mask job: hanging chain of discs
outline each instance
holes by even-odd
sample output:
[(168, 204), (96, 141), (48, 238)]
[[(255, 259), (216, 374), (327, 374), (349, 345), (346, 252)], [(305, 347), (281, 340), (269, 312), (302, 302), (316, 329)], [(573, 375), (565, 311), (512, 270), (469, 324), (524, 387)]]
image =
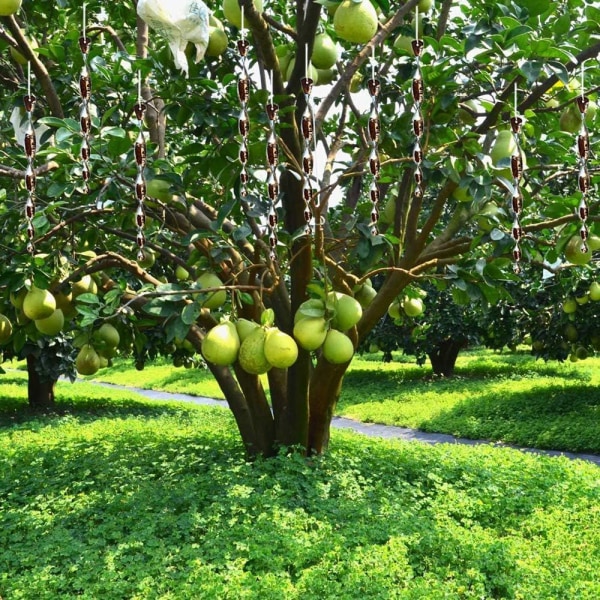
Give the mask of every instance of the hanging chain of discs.
[(248, 69), (248, 62), (247, 55), (249, 47), (249, 43), (246, 39), (244, 33), (243, 25), (242, 23), (241, 34), (241, 38), (237, 43), (238, 52), (240, 56), (241, 70), (238, 80), (237, 90), (241, 108), (238, 118), (238, 131), (242, 138), (239, 150), (239, 159), (242, 166), (240, 177), (240, 181), (241, 185), (240, 192), (242, 198), (246, 197), (248, 193), (247, 185), (249, 180), (249, 176), (247, 170), (247, 164), (249, 156), (248, 141), (248, 137), (250, 126), (248, 110), (248, 104), (250, 93), (250, 83)]
[(81, 164), (81, 174), (83, 181), (83, 188), (85, 194), (89, 193), (89, 182), (91, 175), (89, 162), (91, 154), (90, 142), (91, 126), (90, 104), (92, 87), (91, 79), (88, 66), (88, 55), (92, 40), (83, 33), (79, 40), (79, 45), (83, 59), (83, 64), (79, 79), (79, 91), (81, 99), (80, 116), (80, 127), (82, 139), (80, 152)]
[(314, 194), (311, 179), (314, 168), (314, 158), (312, 149), (314, 140), (314, 110), (312, 102), (312, 94), (314, 82), (308, 75), (308, 69), (301, 81), (301, 85), (305, 100), (305, 108), (301, 120), (301, 131), (303, 138), (302, 168), (304, 176), (302, 193), (305, 206), (304, 211), (305, 227), (304, 231), (305, 235), (311, 235), (313, 231), (312, 226), (313, 214), (311, 204), (314, 200), (316, 206), (317, 199), (312, 197)]
[(581, 116), (581, 124), (579, 132), (577, 135), (577, 152), (579, 161), (578, 184), (579, 189), (582, 195), (577, 211), (578, 216), (581, 224), (579, 232), (581, 239), (581, 253), (587, 253), (588, 249), (587, 241), (589, 234), (586, 222), (589, 214), (587, 198), (590, 188), (590, 177), (588, 167), (588, 161), (590, 148), (589, 135), (586, 120), (586, 113), (589, 103), (589, 99), (584, 93), (582, 84), (582, 90), (581, 95), (576, 98), (576, 103)]
[(412, 128), (415, 139), (412, 156), (415, 166), (414, 176), (415, 182), (414, 194), (416, 198), (421, 199), (424, 193), (423, 182), (423, 175), (421, 166), (423, 161), (423, 153), (421, 145), (421, 138), (424, 132), (424, 120), (422, 114), (421, 108), (424, 97), (424, 87), (421, 66), (421, 58), (424, 47), (424, 40), (417, 38), (412, 41), (412, 48), (415, 59), (415, 72), (412, 82), (413, 111)]
[(279, 160), (279, 153), (276, 132), (276, 125), (279, 107), (273, 100), (271, 95), (266, 106), (266, 111), (268, 120), (269, 130), (267, 141), (266, 152), (268, 166), (267, 187), (269, 201), (268, 226), (270, 253), (270, 259), (274, 261), (277, 259), (276, 248), (278, 240), (277, 235), (277, 227), (278, 219), (275, 206), (279, 195), (279, 185), (277, 168)]
[(137, 174), (135, 182), (135, 192), (137, 204), (135, 219), (137, 229), (136, 238), (136, 242), (138, 249), (137, 258), (138, 262), (144, 258), (143, 249), (146, 241), (144, 231), (146, 219), (145, 214), (145, 204), (147, 187), (144, 172), (145, 167), (147, 163), (147, 155), (145, 137), (143, 129), (143, 121), (144, 115), (147, 109), (147, 104), (141, 100), (141, 94), (138, 94), (138, 100), (134, 106), (134, 112), (138, 122), (138, 134), (134, 144), (134, 153), (137, 169)]
[(521, 273), (520, 261), (522, 256), (520, 245), (520, 241), (523, 236), (523, 231), (520, 222), (523, 206), (523, 195), (521, 191), (521, 180), (523, 172), (523, 155), (520, 143), (520, 135), (523, 123), (523, 119), (517, 112), (517, 107), (515, 101), (515, 114), (510, 120), (511, 130), (515, 145), (515, 149), (510, 159), (511, 171), (513, 179), (513, 188), (511, 202), (511, 208), (513, 216), (513, 222), (511, 231), (511, 235), (515, 243), (513, 250), (514, 272)]
[(35, 251), (33, 239), (35, 235), (33, 220), (36, 211), (35, 200), (36, 178), (34, 167), (34, 162), (37, 146), (37, 142), (35, 130), (33, 126), (33, 112), (37, 98), (28, 91), (28, 94), (24, 96), (23, 100), (25, 109), (27, 116), (27, 124), (24, 137), (24, 147), (27, 160), (27, 165), (25, 173), (25, 183), (27, 191), (27, 199), (25, 205), (26, 229), (28, 241), (27, 246), (27, 250), (31, 255)]
[(378, 232), (379, 211), (378, 207), (380, 196), (380, 191), (378, 182), (381, 169), (378, 146), (380, 137), (380, 125), (378, 99), (381, 85), (379, 80), (376, 76), (376, 71), (375, 58), (373, 54), (372, 61), (372, 77), (367, 81), (367, 86), (371, 101), (368, 122), (368, 132), (371, 149), (368, 162), (371, 175), (372, 176), (369, 190), (370, 198), (372, 204), (370, 220), (371, 235), (376, 236)]

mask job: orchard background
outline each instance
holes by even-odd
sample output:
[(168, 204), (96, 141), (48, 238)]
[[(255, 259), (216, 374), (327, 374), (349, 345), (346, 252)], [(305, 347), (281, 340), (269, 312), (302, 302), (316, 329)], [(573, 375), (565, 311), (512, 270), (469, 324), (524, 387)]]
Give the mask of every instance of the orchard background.
[[(176, 67), (166, 39), (137, 16), (137, 3), (87, 3), (86, 33), (91, 43), (86, 57), (81, 51), (82, 5), (73, 2), (24, 0), (18, 12), (0, 17), (0, 176), (3, 320), (0, 329), (5, 357), (27, 358), (31, 406), (51, 406), (58, 375), (91, 374), (117, 354), (132, 357), (138, 369), (158, 355), (172, 355), (174, 366), (206, 364), (223, 390), (249, 455), (272, 455), (282, 444), (320, 453), (327, 448), (330, 422), (353, 350), (374, 341), (371, 331), (392, 319), (403, 328), (401, 337), (378, 336), (404, 347), (428, 339), (434, 351), (458, 333), (459, 315), (478, 314), (490, 319), (485, 342), (498, 348), (527, 340), (543, 358), (581, 358), (599, 346), (595, 251), (597, 247), (597, 99), (600, 9), (583, 1), (405, 2), (266, 2), (261, 8), (248, 0), (207, 5), (213, 14), (207, 53), (196, 65), (193, 44), (187, 50), (189, 77)], [(30, 117), (36, 129), (35, 214), (27, 224), (27, 156), (22, 142), (28, 119), (23, 106), (30, 64), (30, 87), (37, 100)], [(89, 192), (85, 188), (80, 75), (86, 64), (90, 79)], [(142, 123), (148, 157), (142, 165), (134, 150), (140, 124), (135, 112), (139, 94), (147, 106)], [(229, 355), (211, 354), (205, 339), (217, 327)], [(275, 332), (286, 348), (267, 351), (268, 340)], [(242, 327), (254, 329), (251, 347), (239, 340)], [(19, 3), (0, 0), (0, 12), (11, 13)], [(517, 133), (511, 133), (510, 119), (518, 115), (524, 120)], [(415, 35), (425, 43), (420, 57), (412, 49)], [(513, 210), (516, 185), (522, 196), (522, 210)], [(248, 40), (247, 58), (240, 57), (238, 40)], [(478, 332), (469, 324), (459, 348)], [(266, 150), (273, 134), (279, 162)], [(265, 105), (278, 104), (277, 119), (271, 119)], [(576, 99), (590, 99), (583, 116)], [(434, 324), (445, 321), (451, 332), (441, 333)], [(247, 95), (239, 86), (246, 73), (249, 80)], [(244, 33), (236, 15), (243, 6)], [(516, 155), (524, 170), (513, 170)], [(307, 75), (315, 86), (301, 87)]]

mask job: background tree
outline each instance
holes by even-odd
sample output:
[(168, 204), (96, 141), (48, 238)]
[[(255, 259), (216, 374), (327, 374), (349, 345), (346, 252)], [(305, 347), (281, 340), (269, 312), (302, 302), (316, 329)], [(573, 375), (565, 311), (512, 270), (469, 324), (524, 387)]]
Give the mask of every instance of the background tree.
[[(226, 52), (191, 65), (188, 79), (174, 67), (166, 41), (136, 17), (136, 2), (106, 6), (92, 0), (87, 5), (93, 102), (90, 193), (83, 193), (79, 94), (81, 7), (62, 2), (25, 1), (19, 14), (2, 18), (2, 84), (0, 159), (2, 243), (7, 268), (0, 279), (13, 329), (4, 354), (30, 355), (30, 378), (40, 362), (28, 348), (46, 346), (46, 336), (7, 299), (32, 286), (67, 295), (65, 339), (84, 350), (83, 371), (92, 371), (98, 364), (116, 351), (98, 331), (109, 321), (119, 331), (119, 352), (133, 355), (138, 366), (158, 354), (173, 354), (175, 364), (197, 360), (202, 342), (223, 316), (273, 324), (292, 335), (295, 315), (308, 299), (330, 298), (328, 306), (316, 303), (303, 314), (340, 327), (341, 305), (330, 291), (362, 297), (362, 318), (343, 332), (357, 348), (405, 288), (433, 278), (451, 280), (459, 289), (472, 283), (491, 304), (503, 296), (498, 282), (514, 281), (511, 199), (514, 187), (507, 169), (511, 152), (494, 144), (516, 108), (527, 120), (520, 140), (527, 162), (523, 180), (522, 263), (558, 273), (593, 257), (564, 254), (568, 240), (579, 235), (578, 156), (572, 152), (575, 128), (563, 116), (581, 93), (579, 66), (599, 53), (595, 32), (599, 10), (579, 0), (557, 3), (547, 1), (462, 3), (445, 0), (428, 10), (428, 3), (411, 0), (399, 6), (378, 0), (376, 24), (368, 0), (337, 6), (365, 10), (367, 26), (350, 33), (341, 27), (342, 18), (316, 2), (272, 2), (260, 13), (250, 0), (240, 0), (248, 30), (250, 79), (247, 183), (240, 183), (240, 59), (234, 43), (241, 33), (225, 19), (222, 6), (210, 5), (229, 40)], [(274, 453), (280, 444), (320, 452), (327, 447), (330, 422), (349, 360), (333, 364), (322, 350), (299, 348), (297, 360), (287, 368), (270, 368), (265, 378), (246, 371), (237, 360), (230, 366), (205, 362), (224, 392), (249, 455)], [(27, 254), (24, 216), (26, 159), (18, 141), (27, 71), (14, 57), (15, 50), (31, 63), (38, 130), (35, 254)], [(301, 87), (319, 33), (328, 32), (341, 51), (334, 67), (313, 90), (316, 175), (307, 187), (303, 122), (307, 98)], [(145, 125), (149, 133), (144, 255), (137, 253), (134, 142), (138, 134), (135, 114), (138, 70), (144, 79), (141, 93), (148, 106)], [(416, 58), (406, 51), (405, 39), (414, 37), (416, 4), (420, 5), (419, 25), (426, 49), (420, 61), (423, 80), (422, 193), (415, 193), (413, 86)], [(271, 74), (274, 100), (279, 106), (277, 136), (279, 150), (276, 243), (272, 249), (265, 146), (270, 127), (264, 107), (269, 100)], [(366, 81), (375, 74), (382, 87), (377, 99), (381, 133), (376, 149), (367, 128), (370, 110)], [(378, 175), (382, 219), (377, 232), (371, 227), (373, 171)], [(584, 92), (594, 100), (598, 83), (598, 69), (587, 69)], [(314, 218), (311, 235), (306, 235), (306, 199)], [(591, 148), (597, 139), (592, 111), (588, 111)], [(374, 275), (382, 280), (376, 294), (366, 288)], [(589, 163), (591, 191), (595, 191), (595, 163)], [(74, 355), (66, 353), (61, 369), (69, 369)], [(225, 303), (215, 309), (219, 292), (225, 292)], [(595, 220), (595, 203), (591, 202), (589, 224)], [(368, 62), (375, 53), (377, 70)], [(347, 344), (338, 335), (335, 346)]]

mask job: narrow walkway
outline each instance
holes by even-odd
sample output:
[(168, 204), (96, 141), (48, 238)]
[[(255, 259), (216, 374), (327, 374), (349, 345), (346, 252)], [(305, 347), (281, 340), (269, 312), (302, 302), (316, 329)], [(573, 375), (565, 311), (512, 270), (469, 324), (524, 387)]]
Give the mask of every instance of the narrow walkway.
[[(430, 433), (403, 427), (364, 423), (343, 417), (333, 417), (332, 426), (341, 429), (349, 429), (364, 435), (389, 439), (400, 439), (408, 441), (416, 441), (432, 444), (441, 443), (475, 445), (491, 445), (497, 447), (506, 447), (537, 454), (552, 456), (563, 456), (567, 458), (588, 461), (600, 466), (600, 455), (567, 452), (552, 450), (545, 450), (521, 447), (516, 445), (493, 442), (486, 440), (474, 440), (456, 437), (448, 434)], [(119, 389), (136, 392), (150, 399), (169, 401), (182, 401), (202, 405), (208, 405), (226, 407), (226, 403), (222, 400), (198, 396), (145, 389), (99, 382), (93, 382), (99, 385)]]

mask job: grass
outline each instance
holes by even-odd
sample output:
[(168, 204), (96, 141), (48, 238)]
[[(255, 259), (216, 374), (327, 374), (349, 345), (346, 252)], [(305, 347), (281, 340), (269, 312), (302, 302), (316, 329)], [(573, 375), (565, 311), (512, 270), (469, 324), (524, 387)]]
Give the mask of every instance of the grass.
[[(336, 414), (362, 421), (400, 426), (476, 439), (484, 439), (536, 448), (580, 452), (600, 453), (600, 396), (595, 392), (600, 384), (600, 358), (592, 358), (575, 364), (537, 361), (526, 353), (498, 354), (490, 351), (479, 350), (464, 353), (459, 357), (455, 378), (439, 379), (431, 377), (429, 369), (420, 367), (400, 356), (398, 362), (383, 363), (377, 355), (356, 356), (345, 379)], [(224, 397), (209, 373), (201, 369), (174, 369), (169, 363), (148, 364), (142, 372), (133, 372), (130, 363), (120, 363), (99, 373), (98, 380), (130, 386), (133, 381), (139, 387), (220, 398)]]
[(245, 462), (229, 412), (216, 408), (147, 401), (133, 394), (86, 384), (59, 385), (59, 414), (42, 416), (27, 415), (24, 397), (4, 397), (9, 386), (19, 387), (17, 377), (0, 390), (0, 597), (14, 599), (253, 599), (496, 599), (563, 599), (594, 600), (600, 596), (600, 528), (600, 486), (597, 467), (580, 462), (529, 455), (512, 450), (487, 447), (435, 446), (377, 440), (338, 431), (333, 434), (330, 454), (310, 461), (291, 454), (268, 461)]

